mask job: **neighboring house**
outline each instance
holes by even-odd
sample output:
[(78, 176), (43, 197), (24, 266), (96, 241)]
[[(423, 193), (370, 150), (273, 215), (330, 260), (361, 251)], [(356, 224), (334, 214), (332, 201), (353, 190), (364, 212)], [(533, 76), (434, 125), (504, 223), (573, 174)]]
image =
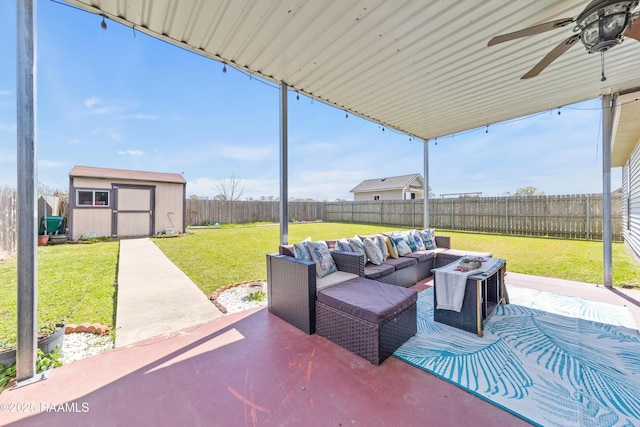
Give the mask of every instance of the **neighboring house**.
[(623, 235), (625, 246), (636, 262), (640, 265), (640, 120), (637, 120), (640, 116), (640, 92), (634, 92), (619, 96), (617, 103), (617, 109), (613, 125), (611, 160), (611, 167), (622, 167), (622, 215)]
[(171, 234), (176, 232), (183, 233), (185, 226), (186, 181), (181, 174), (98, 168), (83, 166), (75, 166), (69, 173), (70, 182), (69, 189), (69, 236), (73, 241), (85, 237), (100, 237), (104, 236), (123, 237), (146, 236), (165, 232)]
[(423, 189), (424, 181), (420, 173), (400, 176), (379, 178), (365, 180), (350, 190), (354, 195), (354, 201), (373, 200), (394, 200), (417, 199), (423, 199)]

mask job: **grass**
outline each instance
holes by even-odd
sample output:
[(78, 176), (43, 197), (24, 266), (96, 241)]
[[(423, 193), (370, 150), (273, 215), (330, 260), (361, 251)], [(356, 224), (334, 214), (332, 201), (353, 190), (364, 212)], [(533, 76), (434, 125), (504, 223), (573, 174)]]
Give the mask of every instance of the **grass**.
[[(252, 228), (230, 228), (194, 230), (192, 234), (176, 239), (159, 239), (155, 242), (165, 254), (194, 281), (199, 288), (208, 296), (217, 289), (228, 284), (267, 278), (265, 254), (276, 252), (279, 240), (279, 226), (264, 226)], [(602, 261), (602, 242), (595, 242), (463, 233), (438, 230), (437, 234), (451, 236), (453, 248), (492, 252), (494, 256), (508, 259), (507, 271), (593, 283), (602, 283), (603, 272)], [(398, 227), (334, 223), (289, 224), (289, 242), (294, 243), (309, 237), (315, 240), (351, 237), (356, 233), (367, 234), (399, 229)], [(621, 243), (614, 243), (613, 248), (613, 286), (628, 286), (637, 287), (640, 283), (640, 270)]]
[[(104, 324), (113, 327), (115, 318), (116, 276), (118, 249), (118, 242), (102, 242), (104, 243), (75, 245), (71, 244), (38, 247), (38, 327), (50, 322), (82, 323), (86, 322)], [(15, 342), (17, 323), (17, 260), (15, 256), (11, 260), (0, 261), (0, 340), (6, 344)]]
[[(252, 280), (266, 279), (266, 254), (277, 252), (279, 240), (279, 226), (271, 226), (207, 229), (192, 230), (192, 233), (181, 238), (154, 240), (161, 250), (208, 296), (221, 287), (229, 284)], [(298, 242), (309, 236), (315, 240), (345, 237), (351, 237), (357, 232), (363, 234), (372, 234), (395, 229), (395, 227), (333, 223), (289, 224), (289, 242)]]
[[(38, 312), (39, 327), (50, 322), (84, 323), (99, 323), (114, 326), (115, 312), (118, 241), (81, 245), (57, 245), (38, 248), (39, 263)], [(217, 229), (199, 229), (184, 237), (153, 240), (167, 256), (192, 279), (207, 296), (217, 289), (228, 284), (266, 278), (266, 254), (276, 252), (279, 240), (279, 226), (266, 226), (250, 227), (224, 227)], [(602, 242), (562, 240), (438, 231), (438, 234), (451, 236), (453, 248), (492, 252), (494, 256), (507, 259), (508, 271), (594, 283), (602, 283)], [(288, 240), (293, 243), (309, 237), (316, 240), (352, 237), (355, 233), (368, 234), (400, 229), (397, 227), (337, 223), (309, 223), (305, 224), (290, 224)], [(0, 341), (14, 342), (16, 330), (16, 257), (0, 263)], [(613, 286), (640, 287), (640, 270), (621, 243), (614, 243), (613, 248)]]

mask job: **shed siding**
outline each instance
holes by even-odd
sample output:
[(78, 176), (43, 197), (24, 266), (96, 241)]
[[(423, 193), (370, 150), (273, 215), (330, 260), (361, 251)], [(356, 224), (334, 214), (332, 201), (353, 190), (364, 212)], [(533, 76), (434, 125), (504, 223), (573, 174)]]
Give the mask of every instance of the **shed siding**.
[(184, 225), (183, 221), (184, 217), (184, 193), (182, 185), (163, 183), (156, 183), (156, 204), (155, 227), (156, 232), (162, 232), (169, 228), (174, 228), (179, 232), (184, 232)]
[(111, 226), (112, 210), (110, 209), (100, 208), (102, 209), (71, 209), (70, 211), (73, 215), (73, 233), (72, 240), (76, 240), (82, 237), (82, 235), (92, 233), (97, 237), (106, 236), (111, 236)]
[(623, 235), (625, 243), (637, 263), (640, 259), (640, 140), (635, 146), (633, 151), (623, 168), (622, 185), (623, 228)]
[(379, 195), (381, 200), (397, 200), (402, 199), (402, 190), (398, 189), (397, 190), (393, 190), (366, 192), (354, 193), (354, 201), (374, 201), (374, 195)]

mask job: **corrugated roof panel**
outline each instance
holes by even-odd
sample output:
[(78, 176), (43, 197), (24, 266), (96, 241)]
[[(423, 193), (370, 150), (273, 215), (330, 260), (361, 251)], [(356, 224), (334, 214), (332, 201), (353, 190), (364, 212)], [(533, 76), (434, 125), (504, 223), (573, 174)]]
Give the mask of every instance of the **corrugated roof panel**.
[(519, 79), (553, 48), (572, 35), (573, 25), (487, 48), (487, 42), (494, 36), (556, 19), (577, 16), (589, 3), (584, 0), (505, 0), (450, 2), (420, 0), (364, 0), (348, 2), (337, 0), (298, 1), (238, 0), (214, 1), (196, 0), (187, 2), (140, 0), (101, 1), (97, 0), (66, 0), (71, 3), (135, 27), (139, 30), (280, 83), (285, 82), (293, 89), (410, 134), (426, 139), (442, 136), (594, 98), (617, 89), (640, 86), (640, 42), (630, 39), (605, 54), (607, 81), (600, 82), (600, 55), (589, 55), (579, 42), (535, 78), (524, 81)]
[(107, 179), (116, 179), (142, 181), (148, 181), (187, 184), (182, 174), (173, 173), (153, 172), (145, 171), (129, 170), (105, 168), (94, 167), (75, 165), (69, 173), (70, 177), (100, 178)]

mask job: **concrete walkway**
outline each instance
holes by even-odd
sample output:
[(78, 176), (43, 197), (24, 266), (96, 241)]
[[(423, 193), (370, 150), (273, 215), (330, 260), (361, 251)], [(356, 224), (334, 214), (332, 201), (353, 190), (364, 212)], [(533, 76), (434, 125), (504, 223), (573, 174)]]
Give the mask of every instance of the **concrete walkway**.
[(115, 347), (123, 347), (145, 339), (174, 332), (221, 317), (222, 313), (215, 306), (189, 278), (168, 259), (149, 238), (121, 240), (119, 257)]

